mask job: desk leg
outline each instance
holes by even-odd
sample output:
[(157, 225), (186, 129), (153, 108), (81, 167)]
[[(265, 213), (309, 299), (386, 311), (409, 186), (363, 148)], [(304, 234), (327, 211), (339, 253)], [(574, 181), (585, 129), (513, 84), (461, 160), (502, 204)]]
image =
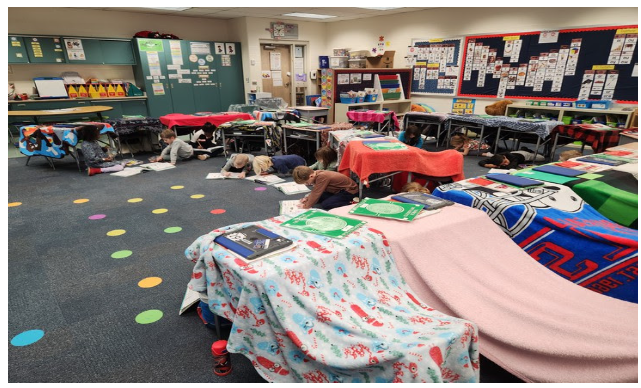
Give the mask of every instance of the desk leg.
[(285, 128), (283, 128), (283, 147), (284, 147), (282, 151), (280, 152), (284, 155), (288, 154), (287, 151), (287, 129)]
[(96, 112), (100, 122), (104, 122), (104, 120), (102, 116), (101, 112)]
[(478, 157), (481, 153), (481, 145), (483, 141), (484, 130), (485, 126), (483, 125), (481, 125), (481, 129), (479, 143), (477, 147), (477, 155)]
[(498, 146), (500, 139), (501, 127), (498, 127), (497, 136), (494, 146), (493, 150), (493, 154), (496, 154), (498, 150)]
[(227, 146), (225, 136), (225, 132), (223, 131), (225, 130), (221, 131), (222, 140), (223, 150), (224, 156), (227, 157)]

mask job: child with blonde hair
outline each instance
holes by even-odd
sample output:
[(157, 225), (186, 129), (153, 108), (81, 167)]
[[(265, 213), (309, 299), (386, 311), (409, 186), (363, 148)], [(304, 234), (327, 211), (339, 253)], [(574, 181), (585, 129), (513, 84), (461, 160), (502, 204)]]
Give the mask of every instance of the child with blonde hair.
[(222, 167), (221, 173), (226, 177), (230, 176), (232, 172), (240, 173), (239, 176), (240, 178), (244, 178), (246, 174), (250, 172), (252, 168), (254, 160), (254, 155), (248, 154), (232, 154), (226, 164)]
[(578, 157), (583, 156), (581, 152), (577, 150), (567, 150), (562, 152), (561, 152), (559, 156), (559, 161), (563, 162), (569, 160), (569, 159)]
[(430, 194), (430, 190), (424, 187), (420, 184), (417, 182), (408, 182), (402, 187), (401, 192), (418, 192), (426, 194)]
[(283, 155), (270, 157), (262, 155), (260, 156), (256, 156), (253, 161), (253, 170), (256, 175), (265, 175), (273, 173), (288, 174), (297, 166), (305, 166), (306, 164), (305, 160), (299, 155), (291, 154), (293, 155)]

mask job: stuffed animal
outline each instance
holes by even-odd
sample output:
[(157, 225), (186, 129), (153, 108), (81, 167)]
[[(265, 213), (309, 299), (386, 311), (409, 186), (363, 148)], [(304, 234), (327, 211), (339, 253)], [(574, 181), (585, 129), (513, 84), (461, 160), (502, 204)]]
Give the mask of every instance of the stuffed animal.
[(485, 110), (486, 114), (496, 116), (501, 116), (505, 115), (507, 105), (514, 103), (510, 100), (501, 100), (503, 101), (498, 101), (492, 104), (485, 107)]

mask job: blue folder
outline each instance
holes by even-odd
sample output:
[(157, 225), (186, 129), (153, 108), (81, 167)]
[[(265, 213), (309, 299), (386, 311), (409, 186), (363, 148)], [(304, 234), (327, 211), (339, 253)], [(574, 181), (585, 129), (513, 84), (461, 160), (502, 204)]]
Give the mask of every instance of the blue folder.
[(564, 176), (571, 177), (575, 177), (581, 175), (585, 173), (585, 171), (574, 170), (574, 169), (551, 165), (545, 165), (541, 166), (533, 167), (533, 170), (538, 171)]
[(486, 178), (503, 183), (506, 183), (514, 186), (523, 187), (527, 187), (543, 185), (545, 183), (540, 181), (532, 179), (506, 174), (497, 173), (499, 174), (487, 174)]

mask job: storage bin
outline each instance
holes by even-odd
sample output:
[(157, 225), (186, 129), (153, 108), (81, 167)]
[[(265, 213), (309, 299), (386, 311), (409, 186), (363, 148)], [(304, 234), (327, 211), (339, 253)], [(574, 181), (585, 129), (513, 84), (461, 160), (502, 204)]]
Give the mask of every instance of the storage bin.
[(348, 57), (346, 56), (333, 56), (329, 58), (329, 67), (332, 68), (347, 68), (348, 66)]
[(340, 99), (341, 103), (348, 104), (354, 103), (356, 102), (356, 98), (351, 98), (350, 99), (349, 94), (345, 94), (341, 93), (340, 95)]
[(365, 60), (368, 55), (369, 57), (369, 51), (367, 50), (351, 50), (353, 51), (349, 51), (349, 59), (360, 59)]
[(401, 93), (399, 92), (397, 93), (383, 93), (383, 96), (385, 100), (391, 100), (400, 99), (401, 97)]
[(565, 107), (572, 107), (573, 105), (573, 103), (571, 102), (562, 102), (562, 105), (560, 106)]
[(354, 60), (350, 59), (349, 61), (348, 59), (349, 68), (365, 68), (366, 66), (366, 61), (365, 59), (359, 60), (361, 59), (356, 59)]
[(357, 97), (356, 99), (356, 103), (363, 103), (365, 99), (365, 97)]
[(611, 105), (611, 101), (607, 100), (601, 100), (599, 101), (592, 101), (591, 104), (591, 109), (609, 109), (610, 105)]
[(334, 48), (333, 51), (333, 56), (347, 57), (349, 54), (349, 48)]
[(563, 107), (563, 105), (564, 103), (560, 101), (556, 101), (558, 102), (555, 102), (555, 107)]
[(556, 105), (556, 103), (554, 102), (547, 102), (547, 106), (550, 107), (555, 107)]
[(606, 125), (613, 128), (617, 128), (618, 124), (617, 122), (607, 122)]
[(367, 94), (364, 101), (367, 102), (376, 102), (378, 95), (379, 94)]
[(576, 108), (587, 109), (591, 108), (591, 106), (592, 102), (587, 100), (578, 100), (575, 102), (575, 106)]

